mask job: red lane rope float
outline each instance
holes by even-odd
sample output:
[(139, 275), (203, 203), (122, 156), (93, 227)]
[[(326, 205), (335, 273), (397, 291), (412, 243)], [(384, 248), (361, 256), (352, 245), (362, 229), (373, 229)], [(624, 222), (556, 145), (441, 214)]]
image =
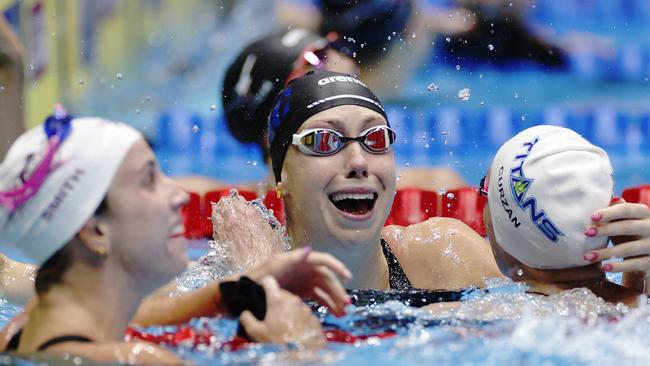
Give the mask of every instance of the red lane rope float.
[(370, 338), (377, 338), (381, 339), (390, 338), (396, 335), (396, 333), (392, 331), (388, 331), (374, 334), (366, 335), (354, 335), (346, 331), (338, 329), (324, 331), (326, 338), (329, 342), (337, 343), (341, 343), (352, 344), (360, 341), (364, 341)]
[[(215, 342), (216, 337), (207, 329), (197, 331), (191, 327), (185, 325), (178, 328), (175, 332), (151, 333), (137, 330), (131, 327), (127, 328), (125, 339), (128, 341), (139, 340), (156, 344), (176, 347), (182, 345), (196, 347), (200, 345), (215, 346), (227, 351), (235, 351), (246, 347), (250, 342), (244, 338), (240, 337), (235, 337), (229, 341), (218, 345)], [(353, 344), (359, 342), (365, 341), (371, 338), (377, 338), (381, 339), (390, 338), (396, 335), (396, 332), (389, 331), (367, 335), (354, 335), (344, 330), (336, 329), (325, 331), (325, 336), (328, 342), (337, 343)]]

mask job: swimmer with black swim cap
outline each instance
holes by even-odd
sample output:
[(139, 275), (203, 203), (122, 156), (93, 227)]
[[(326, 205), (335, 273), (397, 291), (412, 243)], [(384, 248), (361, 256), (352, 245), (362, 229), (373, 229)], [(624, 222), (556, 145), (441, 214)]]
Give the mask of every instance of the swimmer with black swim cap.
[[(288, 31), (269, 35), (254, 41), (248, 45), (239, 53), (226, 70), (221, 91), (221, 99), (225, 123), (231, 135), (238, 141), (245, 144), (256, 144), (260, 149), (264, 164), (269, 165), (267, 130), (267, 120), (274, 98), (283, 88), (288, 78), (302, 75), (310, 69), (322, 69), (353, 73), (358, 71), (355, 60), (333, 47), (329, 40), (307, 30), (295, 28)], [(175, 178), (183, 187), (192, 192), (202, 193), (234, 185), (206, 177), (190, 176)], [(263, 182), (252, 182), (237, 186), (257, 192), (258, 196), (262, 196), (275, 184), (269, 170), (269, 174)]]
[(349, 75), (323, 71), (314, 71), (293, 81), (277, 96), (269, 120), (270, 153), (278, 194), (284, 198), (288, 230), (293, 248), (308, 246), (330, 253), (344, 262), (354, 272), (354, 280), (346, 284), (351, 288), (404, 289), (414, 287), (430, 289), (453, 289), (483, 285), (483, 278), (501, 276), (483, 238), (460, 221), (446, 218), (436, 218), (405, 228), (394, 226), (383, 229), (396, 191), (396, 173), (392, 145), (396, 140), (395, 133), (391, 130), (381, 101), (363, 82)]

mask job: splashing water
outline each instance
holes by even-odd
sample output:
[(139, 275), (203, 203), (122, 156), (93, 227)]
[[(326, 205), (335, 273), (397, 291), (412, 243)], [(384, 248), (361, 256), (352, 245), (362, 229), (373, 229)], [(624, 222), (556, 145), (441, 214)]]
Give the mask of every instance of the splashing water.
[(439, 85), (435, 84), (436, 83), (432, 83), (427, 86), (427, 90), (430, 91), (435, 92), (439, 91)]
[(210, 251), (205, 255), (199, 258), (196, 265), (186, 271), (177, 278), (177, 288), (176, 295), (199, 288), (214, 280), (241, 273), (276, 253), (290, 250), (290, 244), (285, 229), (269, 209), (265, 207), (263, 201), (259, 199), (247, 202), (233, 189), (228, 196), (213, 204), (213, 212), (212, 217), (215, 240), (209, 241)]
[(469, 88), (463, 88), (465, 89), (461, 89), (458, 93), (458, 98), (462, 101), (467, 101), (469, 100), (471, 96), (471, 92)]

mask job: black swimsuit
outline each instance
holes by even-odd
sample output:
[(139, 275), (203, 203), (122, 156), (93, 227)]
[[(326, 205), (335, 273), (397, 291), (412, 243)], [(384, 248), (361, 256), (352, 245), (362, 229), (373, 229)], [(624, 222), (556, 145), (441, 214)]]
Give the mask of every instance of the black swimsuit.
[(388, 245), (382, 237), (381, 239), (381, 244), (384, 256), (387, 262), (389, 271), (389, 285), (391, 290), (409, 290), (413, 288), (413, 287), (405, 273), (402, 267)]
[[(76, 342), (89, 343), (94, 342), (89, 338), (84, 336), (74, 335), (67, 335), (63, 336), (55, 337), (47, 341), (40, 345), (37, 349), (39, 352), (58, 344), (70, 342)], [(17, 351), (22, 333), (22, 329), (11, 338), (6, 347), (5, 352)]]

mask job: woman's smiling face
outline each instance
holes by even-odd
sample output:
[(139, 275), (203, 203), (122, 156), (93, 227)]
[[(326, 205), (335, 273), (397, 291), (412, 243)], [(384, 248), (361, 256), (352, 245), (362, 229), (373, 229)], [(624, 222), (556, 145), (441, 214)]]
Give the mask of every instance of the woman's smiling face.
[[(302, 230), (311, 243), (325, 245), (352, 245), (378, 238), (392, 205), (396, 183), (396, 171), (392, 148), (382, 153), (372, 153), (363, 148), (360, 142), (353, 141), (348, 143), (335, 154), (327, 156), (317, 156), (304, 154), (295, 146), (290, 146), (287, 152), (282, 171), (282, 189), (285, 193), (285, 206), (291, 233)], [(321, 128), (331, 129), (347, 137), (356, 137), (371, 127), (386, 126), (387, 122), (381, 114), (364, 107), (353, 105), (344, 105), (327, 109), (312, 116), (303, 123), (297, 133), (308, 129)]]

